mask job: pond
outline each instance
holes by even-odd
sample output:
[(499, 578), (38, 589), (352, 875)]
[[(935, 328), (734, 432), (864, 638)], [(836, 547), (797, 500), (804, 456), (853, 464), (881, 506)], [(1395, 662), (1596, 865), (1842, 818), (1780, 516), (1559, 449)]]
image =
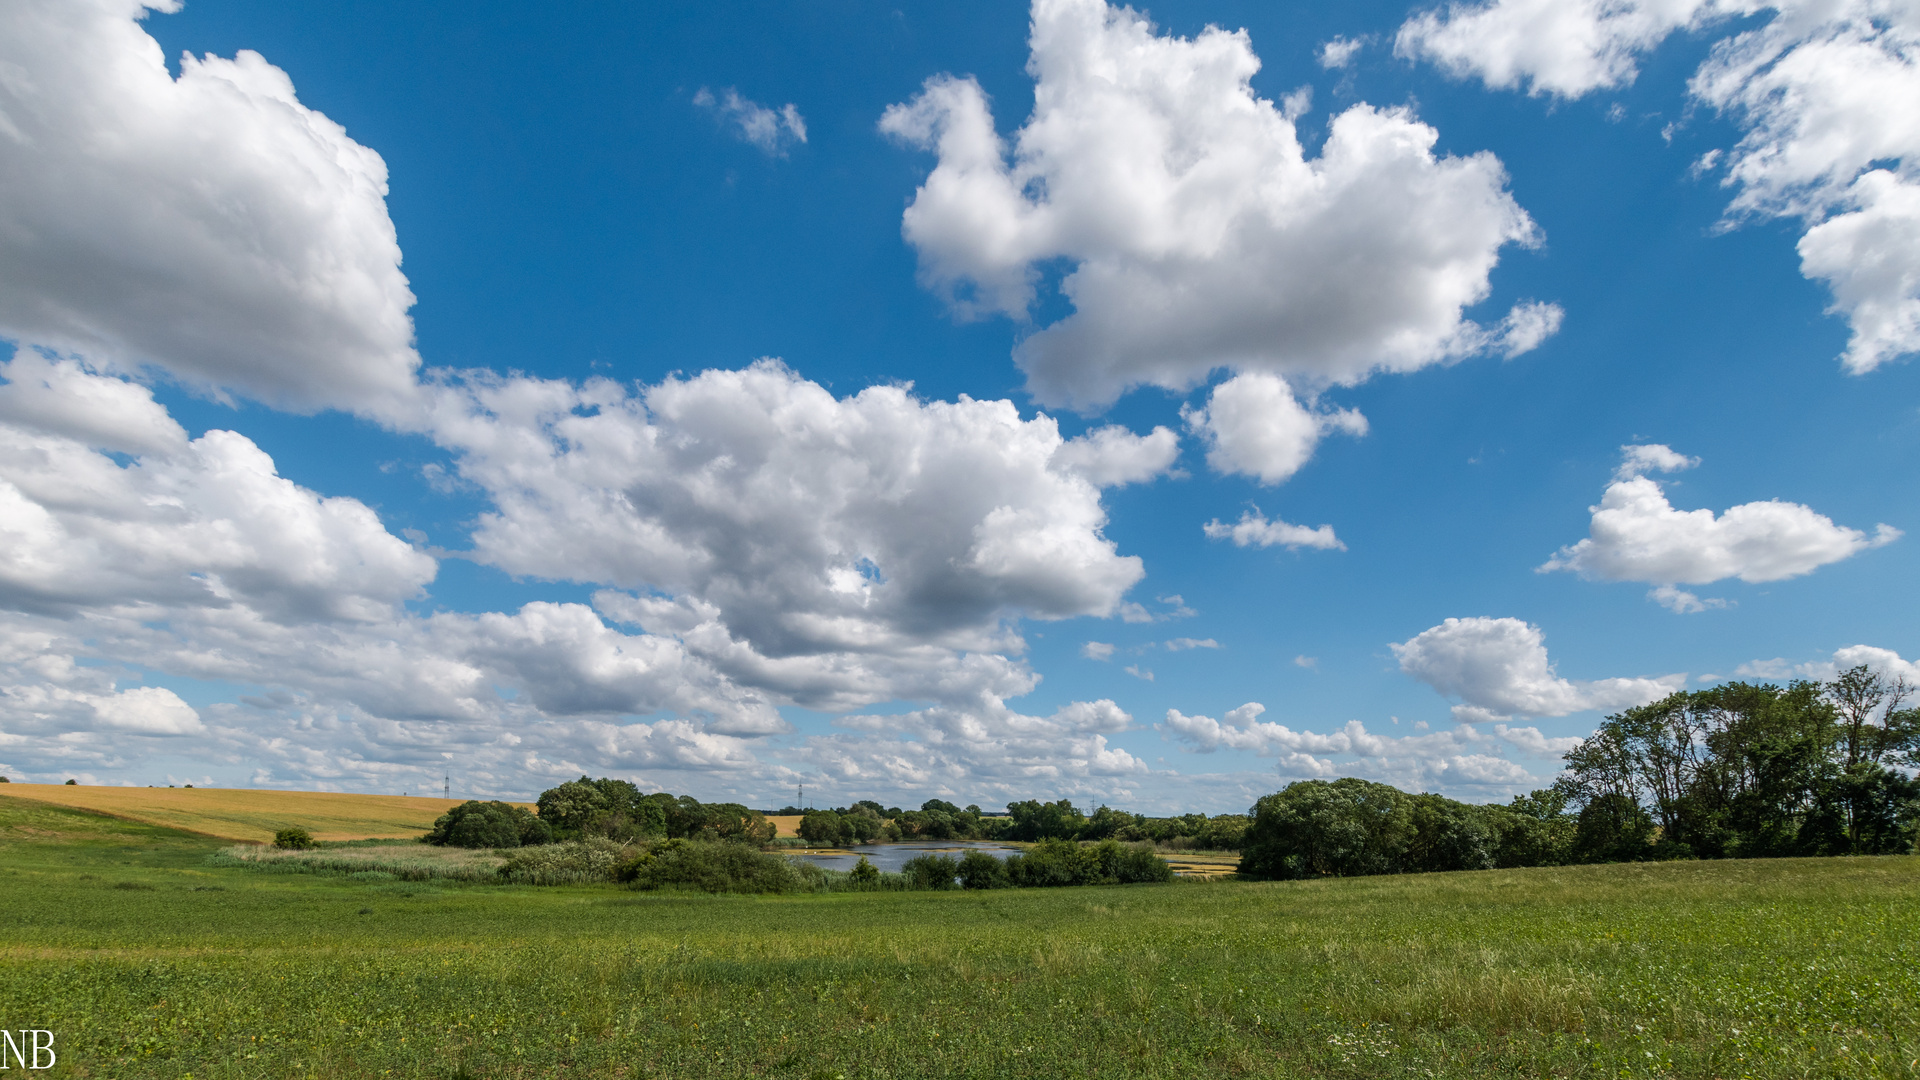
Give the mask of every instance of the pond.
[(921, 855), (945, 855), (958, 859), (969, 851), (980, 850), (1002, 859), (1021, 850), (1020, 846), (996, 842), (955, 840), (893, 843), (861, 846), (853, 849), (814, 849), (805, 853), (796, 853), (790, 856), (834, 871), (851, 871), (863, 854), (877, 870), (898, 873), (906, 862)]

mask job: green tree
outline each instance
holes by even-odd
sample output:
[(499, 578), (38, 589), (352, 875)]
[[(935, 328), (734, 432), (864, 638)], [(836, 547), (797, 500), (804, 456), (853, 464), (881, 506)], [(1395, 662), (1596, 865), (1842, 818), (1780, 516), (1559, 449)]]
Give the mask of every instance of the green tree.
[(524, 808), (499, 801), (483, 802), (471, 800), (453, 808), (438, 818), (424, 841), (431, 844), (473, 848), (509, 848), (552, 842), (552, 833), (548, 824)]
[(1331, 781), (1300, 781), (1258, 801), (1252, 809), (1253, 822), (1246, 833), (1239, 873), (1253, 879), (1294, 879), (1321, 876), (1352, 876), (1399, 872), (1414, 831), (1412, 797), (1389, 786), (1349, 777)]

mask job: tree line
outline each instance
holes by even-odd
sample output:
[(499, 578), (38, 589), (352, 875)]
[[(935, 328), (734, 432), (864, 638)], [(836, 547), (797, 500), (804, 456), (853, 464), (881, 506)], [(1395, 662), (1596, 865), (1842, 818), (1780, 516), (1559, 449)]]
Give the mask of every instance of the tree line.
[(1911, 774), (1920, 745), (1920, 709), (1908, 706), (1909, 686), (1857, 666), (1828, 683), (1730, 684), (1668, 697), (1606, 718), (1592, 737), (1566, 755), (1565, 770), (1552, 787), (1515, 798), (1509, 805), (1470, 805), (1433, 794), (1413, 794), (1355, 778), (1297, 783), (1256, 802), (1242, 848), (1241, 877), (1279, 879), (1665, 859), (1908, 853), (1920, 838), (1920, 785)]
[(991, 840), (1026, 842), (1048, 840), (1153, 842), (1165, 847), (1204, 850), (1237, 850), (1251, 819), (1245, 815), (1150, 817), (1102, 806), (1085, 814), (1066, 799), (1049, 802), (1028, 800), (1010, 803), (1007, 815), (987, 815), (976, 804), (962, 808), (944, 800), (931, 799), (915, 811), (885, 806), (865, 799), (844, 808), (805, 810), (789, 807), (782, 811), (802, 815), (797, 834), (806, 842), (820, 846), (848, 846), (882, 841), (933, 840)]

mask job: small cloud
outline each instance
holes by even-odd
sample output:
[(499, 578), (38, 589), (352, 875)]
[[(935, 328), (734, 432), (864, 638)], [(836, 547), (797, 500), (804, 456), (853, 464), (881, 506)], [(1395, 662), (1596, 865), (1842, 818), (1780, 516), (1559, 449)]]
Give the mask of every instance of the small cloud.
[(1623, 104), (1615, 102), (1607, 111), (1605, 115), (1607, 120), (1612, 123), (1618, 123), (1625, 119), (1627, 113)]
[(790, 145), (807, 143), (807, 133), (804, 119), (793, 103), (784, 104), (777, 110), (742, 97), (732, 88), (726, 88), (719, 99), (704, 86), (693, 97), (695, 107), (714, 111), (725, 122), (731, 122), (740, 138), (771, 156), (784, 157)]
[(1221, 648), (1220, 644), (1213, 638), (1201, 639), (1186, 637), (1168, 640), (1165, 645), (1168, 651), (1173, 652), (1202, 648), (1209, 649), (1217, 649)]
[(1121, 605), (1118, 612), (1123, 621), (1129, 623), (1149, 623), (1174, 619), (1191, 617), (1199, 613), (1195, 610), (1187, 606), (1179, 594), (1157, 597), (1157, 602), (1167, 606), (1169, 610), (1155, 613), (1138, 603), (1128, 602)]
[(1313, 528), (1290, 524), (1278, 519), (1268, 521), (1257, 507), (1243, 513), (1239, 522), (1229, 525), (1215, 519), (1203, 524), (1203, 532), (1210, 539), (1230, 539), (1239, 547), (1259, 546), (1263, 547), (1282, 546), (1296, 550), (1303, 547), (1324, 550), (1346, 550), (1329, 524)]
[(1087, 641), (1081, 649), (1081, 655), (1086, 658), (1098, 661), (1109, 661), (1114, 653), (1116, 648), (1114, 644), (1092, 641)]
[(1135, 665), (1128, 665), (1123, 669), (1129, 674), (1137, 678), (1150, 682), (1154, 681), (1154, 675), (1152, 671)]
[(1723, 609), (1733, 606), (1729, 600), (1715, 598), (1702, 598), (1691, 592), (1672, 585), (1662, 585), (1648, 591), (1648, 598), (1678, 614), (1698, 613), (1710, 609)]
[(1364, 35), (1359, 37), (1349, 38), (1337, 36), (1322, 44), (1316, 52), (1318, 61), (1324, 69), (1333, 70), (1347, 67), (1358, 52), (1371, 42), (1372, 35)]
[(1295, 666), (1310, 670), (1317, 670), (1318, 658), (1309, 656), (1302, 654), (1295, 657), (1292, 662)]

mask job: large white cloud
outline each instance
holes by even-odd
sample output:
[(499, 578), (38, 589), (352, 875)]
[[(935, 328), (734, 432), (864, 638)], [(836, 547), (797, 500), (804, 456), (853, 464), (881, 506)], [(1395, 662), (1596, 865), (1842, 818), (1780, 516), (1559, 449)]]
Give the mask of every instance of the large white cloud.
[(16, 0), (0, 9), (0, 225), (0, 336), (83, 354), (97, 364), (159, 365), (192, 385), (235, 391), (287, 407), (355, 407), (390, 416), (410, 392), (417, 363), (407, 311), (413, 302), (385, 201), (388, 171), (379, 155), (353, 141), (338, 124), (300, 104), (287, 74), (248, 50), (231, 59), (183, 57), (177, 79), (170, 74), (160, 47), (138, 24), (147, 11), (176, 11), (172, 0)]
[(1400, 28), (1395, 40), (1396, 55), (1432, 61), (1456, 77), (1477, 76), (1494, 88), (1513, 89), (1525, 83), (1530, 94), (1574, 97), (1631, 83), (1637, 74), (1637, 57), (1677, 30), (1704, 25), (1713, 19), (1759, 6), (1719, 0), (1495, 0), (1484, 4), (1450, 3), (1444, 8), (1417, 13)]
[(1463, 318), (1463, 309), (1487, 298), (1489, 273), (1503, 245), (1536, 243), (1538, 230), (1505, 190), (1505, 172), (1490, 154), (1438, 158), (1431, 150), (1438, 134), (1404, 110), (1357, 105), (1334, 117), (1320, 155), (1307, 159), (1295, 131), (1295, 116), (1254, 94), (1248, 82), (1260, 65), (1245, 34), (1210, 28), (1190, 40), (1158, 35), (1143, 15), (1094, 0), (1034, 0), (1029, 70), (1035, 77), (1035, 110), (1013, 139), (1011, 159), (997, 134), (985, 95), (974, 80), (937, 76), (914, 101), (888, 109), (880, 127), (896, 138), (937, 151), (939, 162), (906, 211), (902, 231), (920, 255), (922, 278), (965, 315), (996, 313), (1028, 319), (1041, 263), (1062, 258), (1074, 266), (1060, 286), (1075, 312), (1023, 339), (1017, 358), (1041, 400), (1097, 409), (1138, 383), (1189, 389), (1217, 368), (1270, 371), (1316, 385), (1358, 382), (1374, 371), (1413, 369), (1482, 351), (1523, 352), (1558, 326), (1558, 308), (1524, 304), (1493, 329)]
[[(1770, 582), (1798, 576), (1899, 538), (1900, 531), (1882, 523), (1873, 534), (1842, 526), (1804, 505), (1775, 500), (1737, 505), (1717, 515), (1710, 509), (1684, 511), (1673, 507), (1659, 483), (1641, 472), (1692, 463), (1663, 446), (1623, 446), (1627, 460), (1592, 511), (1591, 536), (1565, 548), (1538, 569), (1544, 572), (1569, 569), (1591, 579), (1642, 582), (1663, 586), (1712, 583), (1734, 577), (1747, 582)], [(1679, 611), (1699, 610), (1700, 601), (1689, 593), (1668, 589), (1655, 596)]]
[(1140, 480), (1169, 465), (1176, 446), (1168, 431), (1137, 438), (1108, 428), (1066, 441), (1048, 416), (1023, 421), (1009, 401), (924, 402), (900, 386), (878, 386), (841, 399), (774, 362), (742, 370), (707, 372), (630, 392), (607, 382), (578, 386), (518, 379), (475, 382), (444, 390), (435, 437), (458, 453), (458, 473), (487, 493), (494, 506), (474, 531), (474, 556), (511, 573), (615, 586), (597, 603), (625, 622), (676, 635), (735, 678), (775, 688), (811, 706), (844, 709), (897, 696), (952, 698), (951, 680), (1009, 696), (1028, 678), (1003, 658), (1021, 648), (1008, 619), (1111, 615), (1143, 573), (1139, 558), (1120, 555), (1102, 533), (1106, 518), (1097, 484)]
[[(386, 531), (372, 511), (358, 500), (321, 497), (278, 476), (270, 458), (241, 434), (216, 429), (192, 441), (142, 389), (121, 380), (87, 373), (76, 361), (49, 363), (30, 352), (0, 366), (0, 417), (20, 417), (33, 426), (0, 422), (0, 603), (26, 610), (70, 610), (99, 605), (224, 606), (243, 603), (284, 621), (382, 618), (397, 603), (417, 595), (435, 575), (435, 561)], [(145, 451), (130, 464), (121, 465), (97, 448)]]
[(1516, 618), (1450, 618), (1404, 642), (1389, 645), (1403, 671), (1462, 703), (1453, 710), (1457, 719), (1475, 721), (1517, 716), (1560, 716), (1580, 711), (1636, 706), (1665, 696), (1685, 686), (1685, 674), (1648, 678), (1615, 678), (1587, 681), (1561, 678), (1550, 661), (1542, 630)]
[(1798, 247), (1804, 275), (1827, 282), (1833, 293), (1832, 311), (1847, 317), (1852, 333), (1843, 361), (1848, 371), (1862, 374), (1900, 355), (1920, 350), (1920, 7), (1892, 0), (1491, 0), (1417, 14), (1401, 28), (1395, 49), (1402, 55), (1432, 60), (1457, 77), (1478, 76), (1495, 88), (1528, 84), (1532, 92), (1572, 98), (1632, 81), (1636, 58), (1678, 30), (1707, 28), (1734, 15), (1768, 14), (1760, 25), (1723, 36), (1688, 84), (1692, 99), (1735, 119), (1746, 130), (1737, 145), (1702, 159), (1703, 170), (1724, 169), (1723, 184), (1736, 189), (1728, 218), (1797, 216), (1808, 228)]
[[(1022, 421), (1009, 402), (922, 402), (895, 386), (840, 400), (774, 363), (627, 390), (482, 376), (433, 391), (432, 430), (496, 507), (476, 532), (477, 554), (514, 572), (605, 584), (593, 604), (530, 602), (515, 612), (409, 612), (438, 569), (435, 559), (389, 533), (369, 506), (297, 487), (247, 438), (221, 430), (191, 439), (143, 387), (75, 360), (22, 351), (0, 371), (0, 636), (0, 766), (43, 778), (137, 767), (152, 739), (205, 761), (253, 761), (263, 782), (403, 787), (450, 767), (484, 790), (526, 793), (560, 777), (616, 767), (710, 792), (784, 786), (792, 769), (767, 760), (757, 738), (791, 730), (778, 707), (796, 703), (838, 712), (901, 698), (935, 703), (905, 716), (847, 721), (885, 736), (815, 738), (794, 751), (819, 770), (884, 750), (998, 791), (1052, 778), (1076, 792), (1112, 789), (1145, 767), (1104, 740), (1127, 720), (1111, 703), (1071, 704), (1050, 718), (1024, 717), (1003, 704), (1037, 685), (1013, 620), (1115, 613), (1142, 569), (1101, 536), (1100, 486), (1146, 480), (1171, 466), (1178, 440), (1164, 428), (1142, 437), (1108, 427), (1068, 441), (1048, 417)], [(193, 709), (163, 686), (139, 685), (141, 672), (265, 690), (238, 703)]]

